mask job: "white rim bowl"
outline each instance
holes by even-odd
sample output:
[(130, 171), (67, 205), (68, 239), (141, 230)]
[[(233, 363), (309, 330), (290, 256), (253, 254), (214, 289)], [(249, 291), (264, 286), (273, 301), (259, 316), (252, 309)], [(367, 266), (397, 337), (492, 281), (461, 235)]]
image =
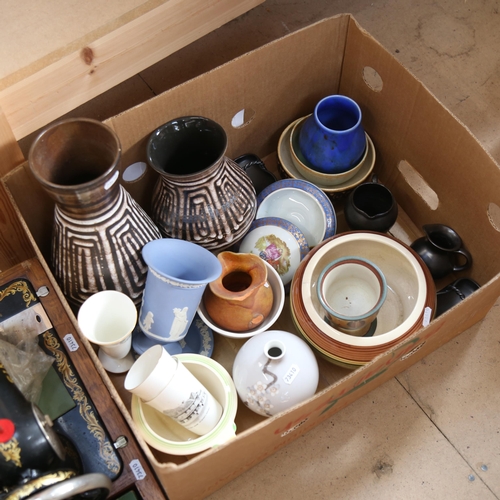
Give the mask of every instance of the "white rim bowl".
[(300, 229), (304, 235), (310, 248), (320, 243), (324, 239), (327, 226), (326, 216), (322, 207), (316, 198), (311, 194), (301, 189), (290, 187), (283, 187), (271, 193), (265, 198), (261, 202), (257, 209), (256, 219), (267, 217), (278, 217), (288, 220)]
[[(302, 297), (309, 299), (304, 301), (304, 307), (312, 322), (327, 335), (333, 339), (346, 345), (366, 347), (383, 345), (396, 339), (405, 334), (419, 319), (424, 309), (427, 297), (427, 286), (424, 272), (419, 262), (411, 252), (395, 240), (376, 233), (357, 232), (339, 236), (325, 243), (312, 257), (305, 268), (301, 285)], [(356, 337), (341, 332), (330, 326), (323, 318), (322, 307), (317, 296), (316, 287), (320, 272), (330, 262), (345, 255), (355, 255), (372, 261), (381, 269), (387, 281), (388, 296), (377, 317), (377, 321), (383, 321), (386, 313), (386, 323), (398, 324), (395, 328), (371, 337)], [(403, 317), (393, 318), (395, 313)]]

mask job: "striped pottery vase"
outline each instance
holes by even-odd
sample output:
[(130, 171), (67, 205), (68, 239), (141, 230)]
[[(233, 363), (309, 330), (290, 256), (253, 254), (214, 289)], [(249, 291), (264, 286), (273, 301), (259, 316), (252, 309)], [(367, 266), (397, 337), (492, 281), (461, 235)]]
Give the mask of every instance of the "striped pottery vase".
[(148, 242), (161, 237), (159, 230), (146, 213), (119, 183), (118, 165), (121, 155), (121, 145), (114, 131), (100, 122), (92, 119), (68, 119), (56, 123), (46, 128), (34, 141), (29, 152), (29, 165), (36, 179), (55, 202), (51, 260), (52, 270), (57, 281), (71, 306), (78, 308), (85, 300), (98, 291), (107, 290), (118, 290), (131, 298), (136, 305), (140, 306), (148, 269), (142, 257), (142, 248)]
[(207, 118), (195, 116), (186, 116), (169, 121), (153, 132), (148, 141), (147, 154), (149, 164), (159, 175), (152, 198), (152, 217), (164, 236), (188, 241), (198, 244), (211, 251), (219, 251), (232, 245), (241, 239), (246, 233), (255, 216), (257, 203), (255, 189), (250, 178), (239, 165), (225, 155), (227, 144), (227, 137), (223, 128), (217, 123)]

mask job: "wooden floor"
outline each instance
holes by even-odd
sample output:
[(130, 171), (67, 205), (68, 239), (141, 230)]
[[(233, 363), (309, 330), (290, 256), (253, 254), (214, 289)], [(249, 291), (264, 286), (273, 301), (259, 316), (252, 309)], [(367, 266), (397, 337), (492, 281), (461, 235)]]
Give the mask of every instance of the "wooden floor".
[[(484, 320), (394, 379), (377, 389), (213, 494), (210, 500), (249, 499), (401, 499), (500, 499), (500, 308), (498, 303)], [(476, 136), (496, 160), (500, 160), (500, 2), (495, 0), (371, 0), (313, 0), (309, 1), (267, 0), (263, 4), (147, 69), (69, 114), (105, 119), (254, 48), (320, 19), (343, 12), (351, 12), (363, 26), (437, 96)], [(32, 139), (32, 134), (20, 142), (26, 152)]]

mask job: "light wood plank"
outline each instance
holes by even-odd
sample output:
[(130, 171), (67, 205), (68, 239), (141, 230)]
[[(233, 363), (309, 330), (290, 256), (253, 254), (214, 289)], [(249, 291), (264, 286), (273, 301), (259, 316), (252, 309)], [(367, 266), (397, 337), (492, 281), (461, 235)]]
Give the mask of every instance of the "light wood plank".
[(14, 136), (6, 117), (1, 108), (0, 109), (0, 177), (12, 170), (15, 167), (24, 161), (24, 157), (20, 148)]
[(0, 104), (17, 141), (25, 136), (121, 82), (263, 2), (263, 0), (243, 0), (236, 2), (232, 0), (171, 0), (88, 45), (66, 56), (0, 92)]
[(29, 2), (29, 9), (27, 3), (16, 0), (1, 0), (2, 16), (0, 16), (0, 89), (3, 89), (24, 78), (66, 55), (70, 54), (79, 48), (100, 38), (161, 4), (171, 0), (107, 0), (103, 2), (99, 0), (64, 0), (45, 0), (41, 2)]

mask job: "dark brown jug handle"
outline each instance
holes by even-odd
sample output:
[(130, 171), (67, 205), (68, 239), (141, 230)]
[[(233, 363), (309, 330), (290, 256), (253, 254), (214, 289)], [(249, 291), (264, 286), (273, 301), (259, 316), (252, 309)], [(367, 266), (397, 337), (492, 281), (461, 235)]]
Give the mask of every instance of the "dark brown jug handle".
[(461, 265), (456, 264), (453, 268), (454, 273), (455, 272), (462, 271), (469, 268), (471, 266), (472, 262), (472, 257), (470, 253), (465, 248), (461, 248), (457, 250), (454, 253), (462, 255), (465, 259), (465, 263)]

